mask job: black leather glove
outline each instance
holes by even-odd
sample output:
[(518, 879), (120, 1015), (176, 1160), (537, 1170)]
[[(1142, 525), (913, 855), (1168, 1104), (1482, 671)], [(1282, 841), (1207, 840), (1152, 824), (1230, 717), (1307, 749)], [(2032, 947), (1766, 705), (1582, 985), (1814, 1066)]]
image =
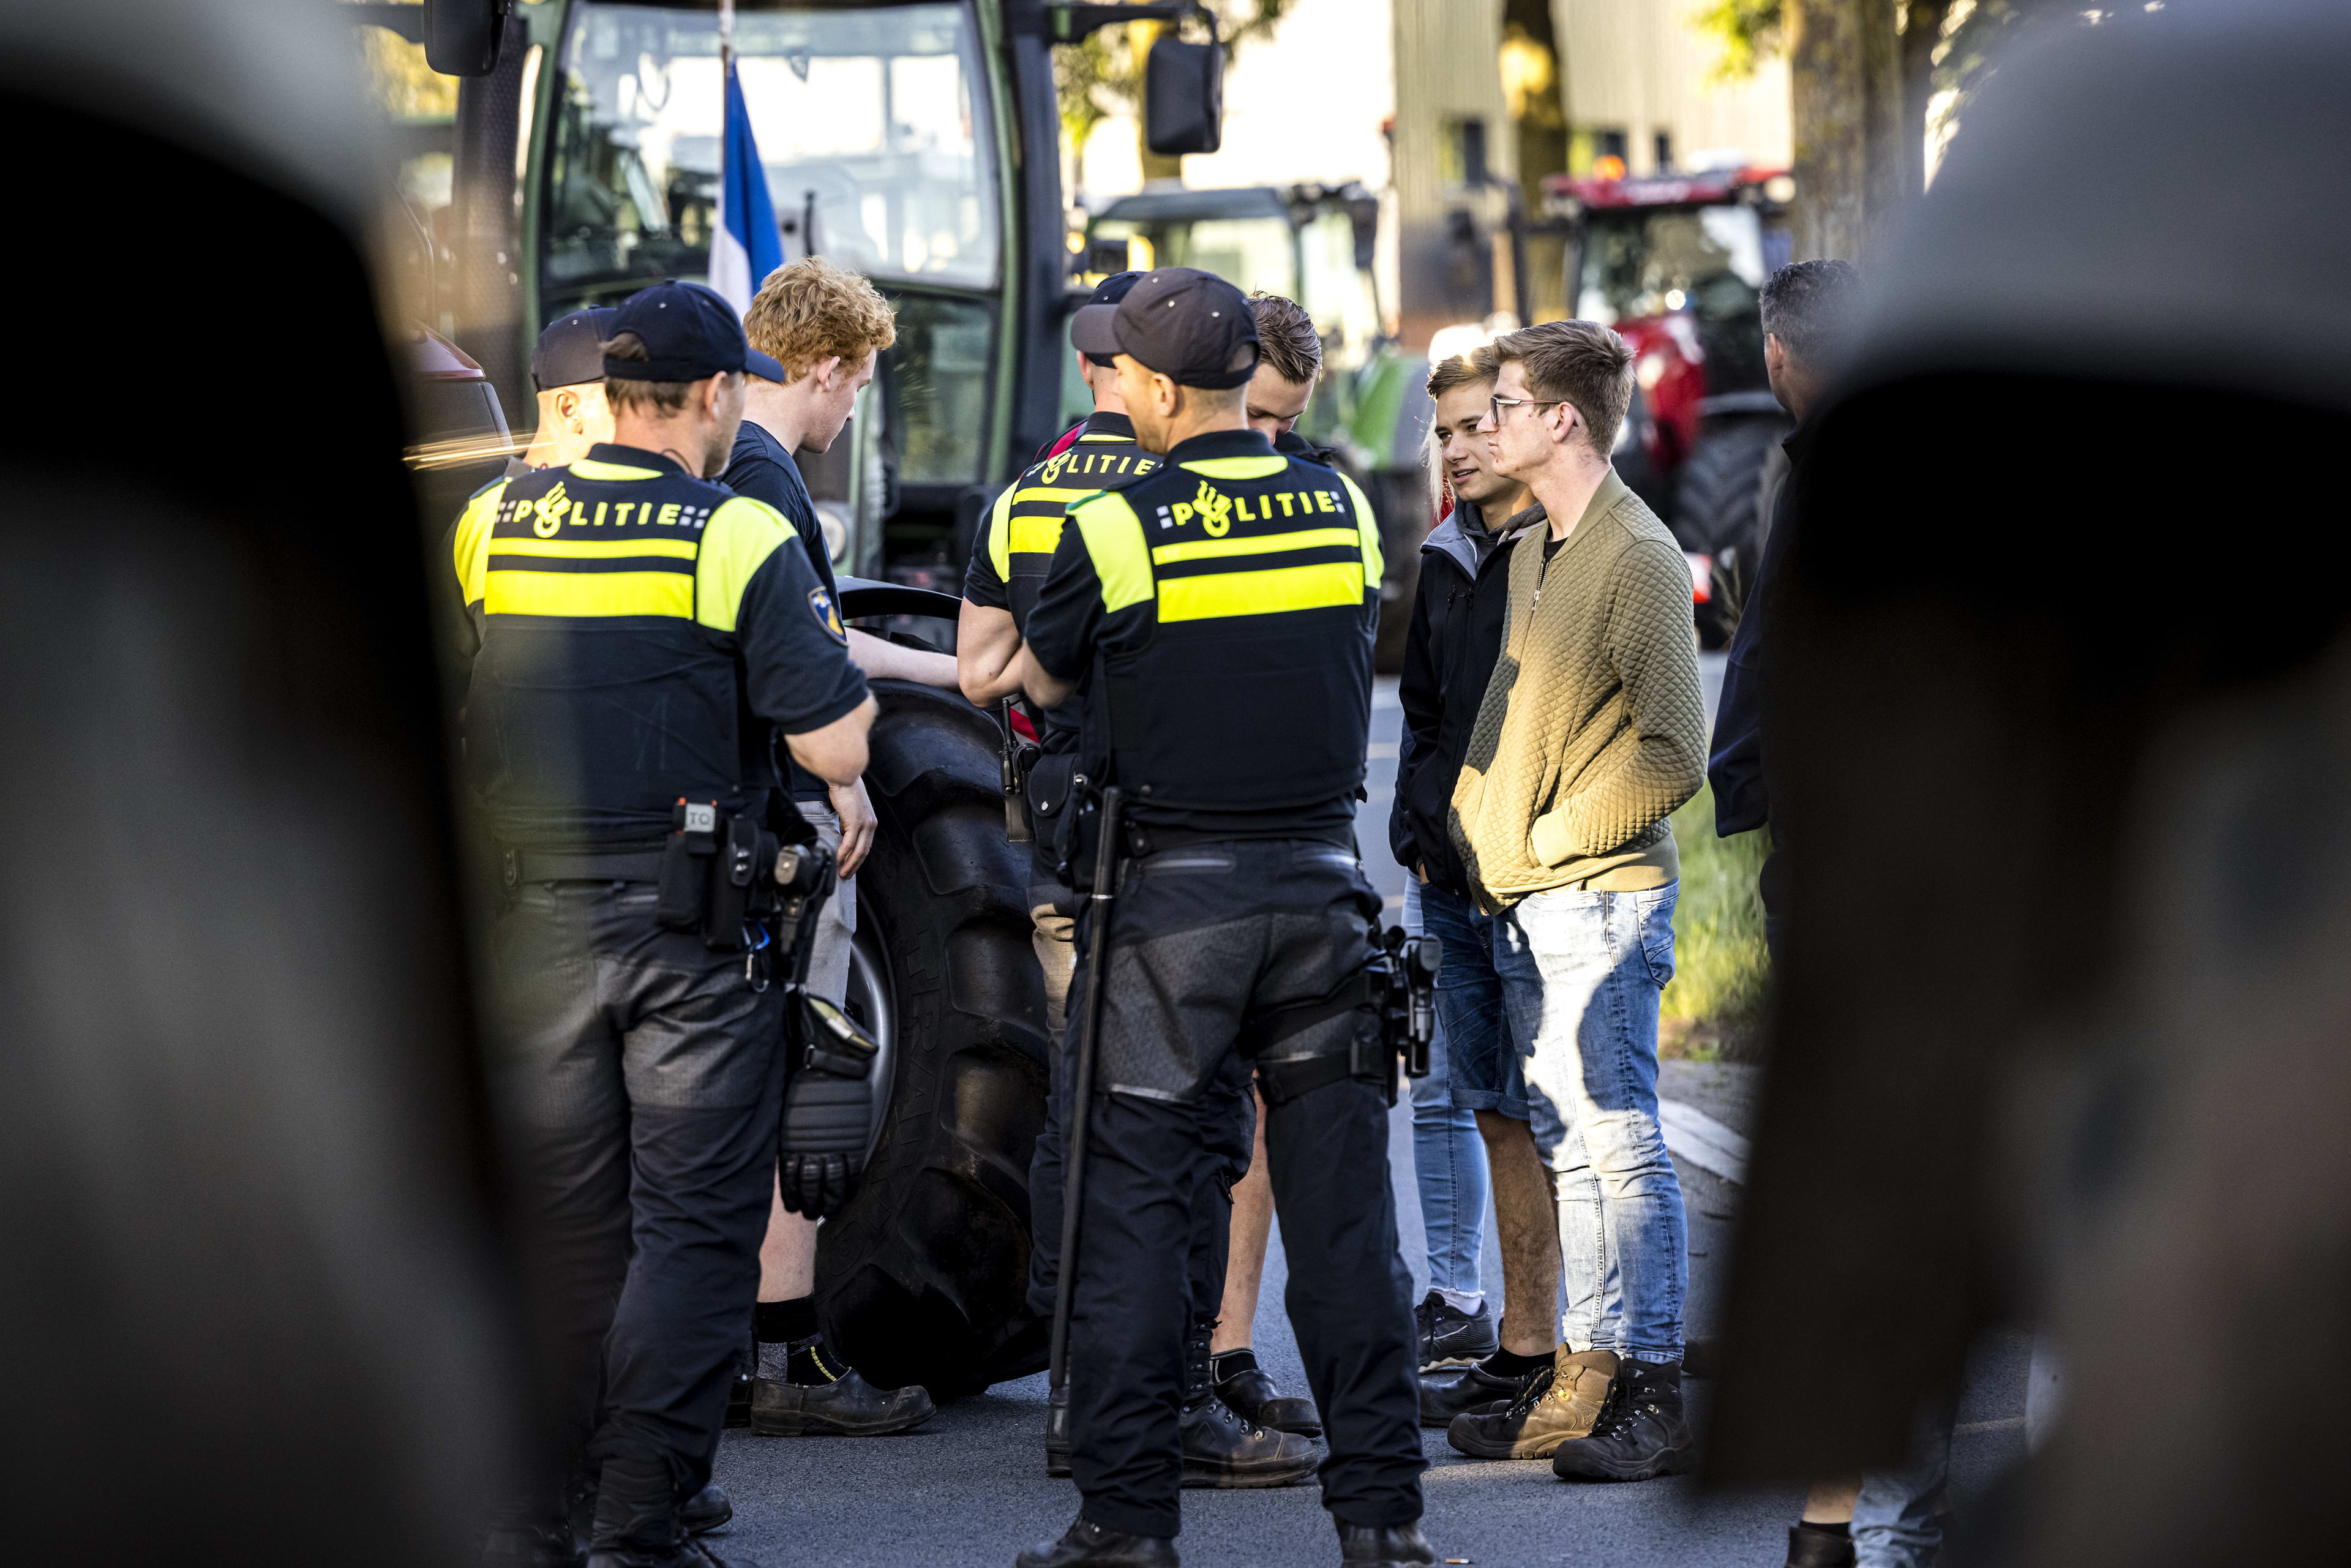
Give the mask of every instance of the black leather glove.
[(782, 1200), (787, 1209), (820, 1220), (845, 1208), (862, 1175), (876, 1086), (871, 1071), (878, 1049), (841, 1009), (820, 998), (803, 999), (802, 1059), (795, 1063), (785, 1101), (779, 1176)]

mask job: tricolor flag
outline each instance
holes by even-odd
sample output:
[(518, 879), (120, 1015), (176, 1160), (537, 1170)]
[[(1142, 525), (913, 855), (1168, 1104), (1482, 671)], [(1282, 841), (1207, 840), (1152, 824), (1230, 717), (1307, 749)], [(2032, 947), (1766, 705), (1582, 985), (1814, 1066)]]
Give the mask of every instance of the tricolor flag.
[(734, 61), (730, 57), (726, 64), (720, 193), (708, 270), (708, 285), (741, 314), (747, 312), (759, 284), (784, 261), (778, 227)]

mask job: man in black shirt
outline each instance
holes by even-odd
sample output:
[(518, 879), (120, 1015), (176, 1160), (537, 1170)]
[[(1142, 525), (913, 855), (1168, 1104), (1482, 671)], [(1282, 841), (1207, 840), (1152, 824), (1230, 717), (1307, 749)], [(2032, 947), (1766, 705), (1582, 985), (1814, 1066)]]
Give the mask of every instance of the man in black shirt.
[[(751, 345), (778, 363), (789, 379), (747, 378), (745, 413), (721, 484), (774, 507), (791, 522), (832, 610), (840, 609), (833, 566), (817, 510), (792, 454), (799, 450), (825, 453), (844, 430), (858, 394), (872, 379), (879, 352), (895, 340), (889, 305), (869, 281), (813, 256), (779, 268), (765, 280), (746, 318)], [(934, 1414), (933, 1402), (920, 1386), (879, 1391), (826, 1350), (818, 1334), (812, 1297), (817, 1225), (784, 1208), (779, 1191), (773, 1199), (755, 1323), (756, 1373), (729, 1414), (766, 1435), (879, 1435), (906, 1429)], [(838, 856), (839, 885), (819, 920), (809, 978), (811, 993), (841, 1006), (845, 1001), (856, 915), (856, 873), (871, 849), (877, 821), (863, 780), (833, 786), (794, 766), (789, 779), (798, 810)], [(849, 629), (850, 657), (869, 678), (894, 678), (953, 686), (955, 660)]]

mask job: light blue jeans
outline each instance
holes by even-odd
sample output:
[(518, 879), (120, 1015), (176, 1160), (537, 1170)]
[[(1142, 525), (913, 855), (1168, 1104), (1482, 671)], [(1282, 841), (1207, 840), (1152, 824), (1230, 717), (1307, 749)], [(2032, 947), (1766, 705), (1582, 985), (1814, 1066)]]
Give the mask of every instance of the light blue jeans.
[(1676, 883), (1652, 891), (1607, 893), (1566, 889), (1530, 895), (1496, 921), (1494, 947), (1513, 1047), (1521, 1053), (1532, 1136), (1552, 1179), (1558, 1211), (1567, 1302), (1562, 1337), (1573, 1349), (1603, 1349), (1655, 1364), (1680, 1361), (1687, 1270), (1685, 1203), (1657, 1117), (1657, 1021), (1661, 990), (1673, 973)]
[[(1431, 1047), (1428, 1076), (1410, 1082), (1415, 1166), (1426, 1239), (1430, 1288), (1481, 1295), (1480, 1261), (1489, 1178), (1486, 1152), (1471, 1109), (1455, 1104), (1449, 1076), (1445, 1028), (1440, 1020)], [(1403, 925), (1411, 936), (1425, 935), (1419, 879), (1408, 872)]]
[(1929, 1568), (1938, 1559), (1943, 1533), (1940, 1508), (1946, 1488), (1956, 1402), (1946, 1402), (1921, 1416), (1915, 1434), (1909, 1463), (1898, 1469), (1865, 1472), (1849, 1526), (1858, 1568)]

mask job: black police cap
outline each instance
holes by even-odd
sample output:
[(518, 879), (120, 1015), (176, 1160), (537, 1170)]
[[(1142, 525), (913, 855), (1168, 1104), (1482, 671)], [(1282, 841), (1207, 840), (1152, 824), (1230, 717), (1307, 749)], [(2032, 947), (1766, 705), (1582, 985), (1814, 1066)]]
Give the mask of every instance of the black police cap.
[(644, 345), (650, 359), (643, 361), (603, 358), (603, 374), (620, 379), (667, 382), (695, 382), (720, 373), (745, 371), (779, 383), (789, 379), (778, 361), (750, 348), (741, 322), (731, 307), (710, 288), (668, 279), (631, 296), (613, 312), (611, 333), (633, 332)]
[[(1213, 274), (1186, 267), (1165, 267), (1146, 274), (1116, 306), (1091, 304), (1075, 312), (1071, 326), (1071, 344), (1090, 356), (1126, 354), (1183, 386), (1224, 391), (1243, 385), (1252, 377), (1259, 356), (1259, 339), (1249, 302), (1236, 287)], [(1249, 350), (1246, 365), (1233, 368), (1244, 345)]]
[(616, 311), (611, 308), (587, 308), (570, 313), (549, 324), (538, 337), (532, 358), (532, 377), (538, 392), (549, 392), (563, 387), (602, 381), (604, 375), (601, 342), (611, 336), (611, 322)]
[[(1123, 301), (1134, 286), (1144, 275), (1138, 271), (1130, 270), (1111, 275), (1097, 285), (1088, 301), (1088, 305), (1115, 305)], [(1087, 358), (1097, 365), (1107, 367), (1114, 364), (1115, 354), (1089, 354)]]

